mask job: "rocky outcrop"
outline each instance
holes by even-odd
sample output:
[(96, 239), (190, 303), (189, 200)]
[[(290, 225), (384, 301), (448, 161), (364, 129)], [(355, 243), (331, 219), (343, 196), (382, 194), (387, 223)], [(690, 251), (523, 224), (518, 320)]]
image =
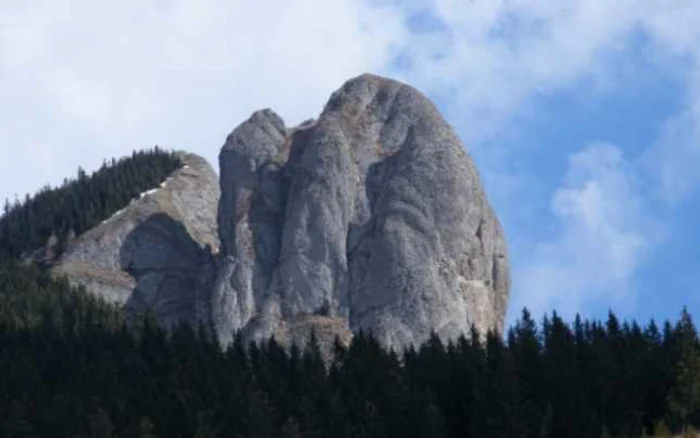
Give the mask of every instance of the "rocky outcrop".
[(318, 119), (288, 130), (279, 116), (269, 109), (256, 112), (229, 135), (220, 155), (222, 197), (217, 215), (221, 239), (220, 266), (211, 298), (213, 325), (222, 344), (228, 343), (236, 330), (242, 330), (250, 340), (293, 333), (298, 338), (322, 325), (324, 332), (346, 337), (350, 331), (371, 331), (386, 345), (400, 347), (425, 341), (433, 330), (445, 340), (469, 332), (472, 323), (481, 331), (502, 328), (509, 288), (507, 253), (502, 229), (486, 198), (476, 168), (452, 128), (423, 94), (405, 84), (372, 75), (363, 75), (349, 81), (332, 96)]
[(509, 289), (507, 253), (503, 232), (485, 196), (476, 167), (455, 133), (424, 94), (402, 83), (372, 75), (364, 75), (346, 82), (330, 99), (318, 118), (289, 129), (271, 109), (256, 112), (229, 135), (220, 153), (220, 202), (216, 176), (205, 160), (193, 155), (182, 155), (184, 165), (156, 190), (152, 190), (97, 227), (73, 240), (53, 270), (110, 301), (123, 304), (131, 316), (150, 308), (166, 327), (181, 321), (210, 326), (223, 346), (230, 343), (239, 330), (248, 342), (274, 337), (284, 345), (307, 343), (313, 331), (327, 354), (336, 336), (346, 344), (355, 331), (373, 332), (384, 345), (398, 348), (424, 342), (433, 331), (446, 340), (468, 333), (473, 325), (482, 332), (502, 329)]
[(184, 321), (196, 324), (209, 321), (210, 304), (209, 299), (215, 273), (213, 254), (219, 247), (216, 223), (216, 207), (219, 198), (218, 179), (210, 165), (202, 157), (182, 153), (180, 157), (183, 165), (157, 188), (145, 193), (101, 224), (73, 240), (53, 268), (54, 274), (66, 276), (73, 284), (85, 286), (88, 291), (109, 301), (125, 306), (129, 317), (148, 309), (152, 310), (159, 321), (168, 326)]

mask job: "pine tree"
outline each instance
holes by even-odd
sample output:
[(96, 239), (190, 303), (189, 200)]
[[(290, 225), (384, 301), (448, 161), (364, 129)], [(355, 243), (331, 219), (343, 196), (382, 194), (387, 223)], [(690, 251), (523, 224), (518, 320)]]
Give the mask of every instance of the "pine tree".
[(682, 433), (687, 436), (690, 432), (689, 416), (700, 409), (700, 352), (698, 348), (696, 337), (693, 337), (694, 326), (685, 310), (679, 326), (682, 341), (681, 350), (681, 357), (676, 369), (676, 382), (671, 391), (669, 402), (669, 416), (672, 424), (679, 426)]
[(523, 309), (521, 318), (516, 324), (509, 337), (509, 348), (517, 365), (517, 382), (519, 395), (521, 399), (520, 415), (523, 422), (524, 436), (539, 437), (540, 433), (538, 429), (544, 414), (544, 408), (541, 393), (544, 382), (542, 373), (541, 346), (539, 342), (537, 326), (527, 309)]

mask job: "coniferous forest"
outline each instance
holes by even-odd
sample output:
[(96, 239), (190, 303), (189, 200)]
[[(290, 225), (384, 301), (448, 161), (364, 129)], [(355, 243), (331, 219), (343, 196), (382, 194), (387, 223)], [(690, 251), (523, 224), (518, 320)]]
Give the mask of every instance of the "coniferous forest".
[(0, 221), (0, 245), (5, 259), (0, 262), (0, 437), (465, 437), (470, 438), (637, 437), (685, 432), (695, 425), (700, 404), (700, 341), (691, 317), (684, 309), (676, 322), (638, 324), (621, 321), (611, 312), (606, 321), (564, 320), (555, 314), (535, 319), (525, 310), (517, 323), (503, 335), (479, 337), (476, 333), (445, 345), (436, 336), (421, 347), (402, 352), (386, 351), (370, 336), (359, 332), (348, 347), (336, 343), (332, 360), (326, 364), (315, 342), (304, 348), (283, 349), (272, 339), (261, 345), (244, 345), (239, 334), (234, 344), (223, 350), (201, 329), (182, 326), (169, 333), (158, 327), (148, 315), (128, 330), (121, 310), (69, 285), (65, 280), (51, 278), (42, 267), (17, 260), (20, 256), (41, 247), (50, 236), (83, 231), (126, 205), (133, 196), (160, 183), (179, 164), (174, 155), (154, 150), (106, 165), (89, 178), (82, 171), (77, 179), (9, 207)]
[(157, 146), (150, 150), (136, 151), (129, 157), (104, 162), (99, 170), (89, 176), (82, 169), (78, 170), (77, 178), (70, 180), (66, 179), (60, 187), (53, 188), (46, 186), (33, 197), (26, 195), (23, 200), (5, 201), (3, 213), (0, 219), (0, 257), (20, 257), (44, 246), (53, 235), (61, 244), (71, 237), (85, 232), (127, 205), (135, 197), (146, 190), (156, 187), (181, 165), (180, 161), (174, 153), (161, 150)]
[(168, 335), (147, 317), (133, 330), (127, 330), (119, 310), (70, 287), (66, 282), (53, 280), (38, 268), (8, 261), (0, 270), (0, 436), (16, 437), (394, 437), (639, 437), (663, 430), (678, 431), (691, 425), (693, 412), (700, 406), (700, 360), (697, 334), (690, 316), (684, 311), (677, 323), (639, 325), (619, 321), (612, 313), (604, 323), (577, 319), (569, 325), (554, 313), (537, 324), (526, 311), (505, 338), (490, 335), (480, 341), (464, 338), (444, 346), (436, 337), (418, 349), (399, 353), (383, 350), (369, 335), (357, 334), (348, 349), (336, 344), (334, 359), (326, 368), (317, 345), (285, 351), (272, 339), (264, 345), (244, 345), (240, 339), (223, 351), (201, 331), (183, 325)]

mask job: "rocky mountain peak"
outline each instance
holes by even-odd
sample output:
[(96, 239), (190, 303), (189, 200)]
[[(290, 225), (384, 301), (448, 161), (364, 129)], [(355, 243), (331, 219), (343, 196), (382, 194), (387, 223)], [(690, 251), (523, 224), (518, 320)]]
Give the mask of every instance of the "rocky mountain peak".
[(349, 331), (366, 330), (374, 332), (387, 345), (401, 346), (426, 340), (432, 330), (445, 339), (468, 333), (472, 323), (480, 330), (502, 327), (509, 284), (506, 247), (502, 230), (484, 194), (477, 171), (459, 139), (428, 98), (410, 86), (378, 76), (366, 74), (350, 80), (331, 96), (319, 119), (288, 130), (279, 116), (269, 109), (257, 112), (232, 132), (221, 151), (221, 200), (218, 218), (225, 258), (212, 299), (213, 324), (224, 343), (239, 328), (255, 339), (276, 334), (294, 321), (312, 316), (335, 319)]
[(99, 226), (76, 238), (54, 270), (106, 298), (124, 304), (131, 315), (150, 307), (167, 326), (183, 321), (209, 326), (224, 346), (231, 341), (238, 330), (249, 340), (262, 340), (274, 335), (282, 344), (305, 343), (314, 331), (323, 345), (331, 345), (335, 335), (345, 342), (358, 330), (374, 333), (383, 344), (399, 348), (424, 342), (433, 331), (445, 340), (469, 333), (473, 324), (480, 332), (502, 328), (509, 291), (507, 252), (502, 229), (486, 198), (477, 169), (454, 131), (427, 97), (404, 83), (366, 73), (348, 81), (332, 95), (318, 118), (289, 129), (271, 108), (255, 112), (228, 135), (219, 155), (220, 178), (200, 156), (182, 154), (183, 165), (158, 188), (146, 193)]

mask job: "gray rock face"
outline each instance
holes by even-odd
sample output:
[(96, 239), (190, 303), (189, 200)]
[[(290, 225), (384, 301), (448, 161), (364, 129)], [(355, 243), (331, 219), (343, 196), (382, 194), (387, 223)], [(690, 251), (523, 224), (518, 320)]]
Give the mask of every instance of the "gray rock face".
[(146, 193), (100, 225), (79, 236), (57, 262), (52, 272), (57, 275), (65, 275), (73, 284), (85, 286), (87, 290), (109, 301), (125, 306), (128, 318), (148, 308), (154, 312), (159, 321), (168, 326), (184, 321), (196, 324), (200, 322), (209, 323), (210, 293), (215, 273), (212, 251), (217, 251), (219, 247), (216, 224), (216, 210), (219, 194), (216, 174), (203, 158), (189, 154), (181, 154), (183, 167), (177, 170), (158, 188)]
[(221, 152), (221, 198), (218, 215), (222, 251), (219, 270), (211, 299), (213, 325), (222, 343), (229, 342), (234, 331), (240, 329), (252, 339), (313, 329), (317, 323), (341, 336), (360, 329), (373, 332), (385, 345), (398, 347), (424, 342), (433, 330), (445, 340), (469, 332), (472, 323), (482, 332), (491, 329), (501, 330), (509, 291), (509, 279), (506, 244), (501, 228), (486, 198), (476, 168), (455, 133), (425, 96), (407, 85), (377, 76), (363, 75), (349, 81), (332, 96), (319, 118), (288, 130), (279, 116), (270, 110), (258, 111), (232, 132)]
[(220, 269), (212, 295), (212, 319), (223, 343), (230, 341), (234, 333), (244, 327), (263, 305), (264, 298), (279, 254), (279, 232), (283, 218), (283, 201), (280, 197), (279, 183), (280, 173), (274, 162), (285, 141), (286, 130), (281, 119), (270, 110), (258, 111), (229, 136), (220, 154), (221, 188), (225, 187), (218, 211), (218, 223), (222, 246)]
[(256, 112), (229, 135), (220, 153), (220, 181), (203, 158), (183, 154), (184, 165), (160, 189), (149, 192), (103, 223), (74, 240), (53, 271), (111, 301), (123, 304), (132, 316), (150, 307), (166, 327), (181, 321), (202, 323), (213, 329), (221, 344), (228, 344), (239, 329), (249, 342), (274, 336), (285, 345), (307, 343), (313, 330), (327, 351), (336, 335), (347, 344), (355, 330), (372, 331), (384, 345), (398, 348), (424, 342), (433, 331), (445, 340), (469, 333), (472, 323), (480, 332), (502, 329), (509, 289), (507, 253), (504, 235), (483, 191), (476, 168), (451, 127), (422, 93), (398, 82), (367, 74), (349, 81), (329, 99), (319, 118), (288, 129), (280, 117), (268, 109)]

